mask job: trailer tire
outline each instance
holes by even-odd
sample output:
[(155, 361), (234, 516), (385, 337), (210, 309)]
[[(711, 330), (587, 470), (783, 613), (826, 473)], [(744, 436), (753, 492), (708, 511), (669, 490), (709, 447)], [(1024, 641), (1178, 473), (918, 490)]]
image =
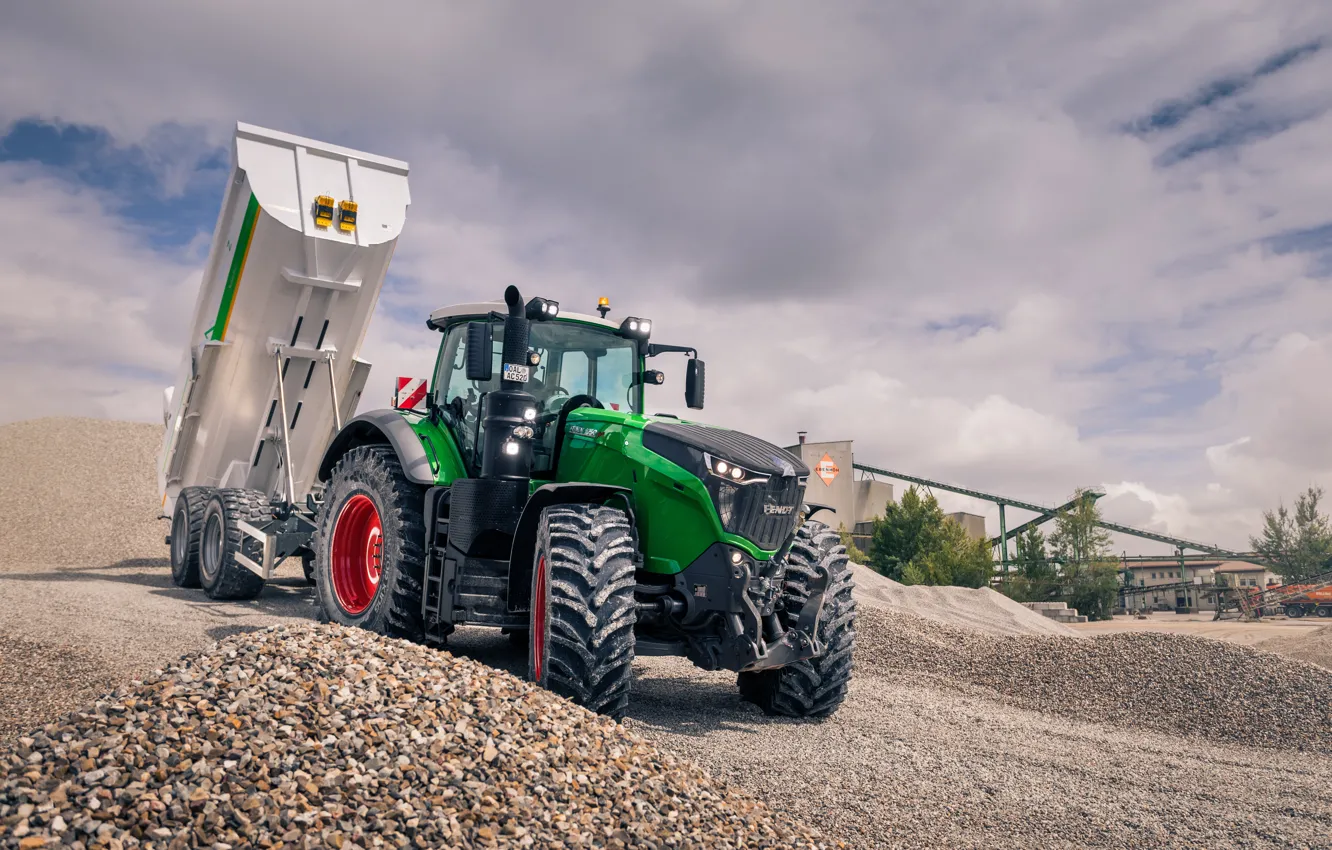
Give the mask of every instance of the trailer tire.
[(259, 491), (227, 488), (213, 491), (205, 509), (199, 551), (199, 573), (202, 586), (209, 598), (217, 600), (247, 600), (256, 597), (264, 586), (264, 579), (239, 562), (235, 556), (242, 553), (258, 563), (262, 557), (262, 544), (243, 534), (239, 527), (241, 520), (258, 526), (272, 520), (272, 509), (265, 494)]
[(1299, 618), (1303, 617), (1305, 612), (1303, 606), (1296, 604), (1290, 604), (1285, 606), (1284, 612), (1288, 618)]
[(837, 532), (825, 524), (810, 520), (801, 525), (788, 554), (783, 592), (784, 609), (779, 616), (784, 627), (791, 628), (809, 595), (809, 587), (820, 565), (828, 571), (829, 578), (818, 628), (818, 638), (825, 650), (821, 655), (780, 668), (739, 673), (737, 681), (741, 698), (759, 706), (765, 714), (801, 718), (819, 718), (831, 716), (846, 698), (853, 670), (856, 605), (853, 595), (854, 583), (848, 557)]
[(1327, 618), (1332, 617), (1332, 606), (1328, 605), (1320, 605), (1316, 610), (1316, 615), (1321, 618)]
[(637, 614), (635, 594), (636, 546), (629, 517), (623, 510), (592, 504), (565, 504), (543, 508), (538, 526), (532, 578), (531, 627), (528, 631), (529, 679), (544, 688), (564, 696), (590, 710), (619, 720), (627, 709), (630, 697)]
[(199, 555), (204, 513), (212, 492), (211, 488), (187, 487), (180, 491), (172, 515), (170, 558), (172, 581), (178, 588), (197, 589), (201, 587), (199, 572)]
[(422, 615), (425, 529), (422, 507), (426, 488), (409, 481), (392, 446), (377, 444), (352, 448), (335, 463), (317, 519), (313, 540), (315, 594), (321, 620), (419, 642), (425, 637)]

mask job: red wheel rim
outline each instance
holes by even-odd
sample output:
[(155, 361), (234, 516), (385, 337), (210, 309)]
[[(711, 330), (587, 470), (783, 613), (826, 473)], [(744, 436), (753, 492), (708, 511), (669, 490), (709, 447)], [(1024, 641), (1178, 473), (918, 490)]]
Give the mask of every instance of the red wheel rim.
[(355, 615), (367, 610), (378, 589), (382, 569), (383, 545), (382, 524), (377, 510), (372, 500), (366, 495), (356, 494), (343, 505), (334, 524), (331, 552), (331, 572), (333, 589), (339, 603), (348, 614)]
[(546, 570), (546, 559), (544, 553), (539, 559), (536, 575), (536, 581), (532, 606), (532, 621), (530, 632), (532, 643), (532, 664), (534, 681), (540, 682), (542, 678), (545, 648), (546, 604), (547, 581)]

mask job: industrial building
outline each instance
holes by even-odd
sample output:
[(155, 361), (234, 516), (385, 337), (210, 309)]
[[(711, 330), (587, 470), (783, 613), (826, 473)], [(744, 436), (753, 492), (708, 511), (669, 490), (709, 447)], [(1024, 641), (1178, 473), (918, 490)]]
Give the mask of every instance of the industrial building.
[(1129, 585), (1140, 590), (1124, 594), (1125, 608), (1138, 609), (1193, 611), (1216, 611), (1216, 595), (1206, 591), (1216, 586), (1218, 577), (1229, 587), (1264, 589), (1282, 584), (1281, 578), (1264, 566), (1245, 562), (1221, 560), (1209, 561), (1189, 561), (1181, 564), (1178, 559), (1162, 559), (1158, 561), (1138, 561), (1124, 566), (1130, 574)]
[[(800, 457), (812, 471), (805, 495), (808, 502), (829, 506), (833, 511), (821, 513), (817, 518), (834, 527), (844, 526), (851, 531), (856, 545), (864, 551), (868, 548), (874, 518), (884, 516), (887, 505), (895, 501), (893, 484), (866, 477), (855, 478), (853, 441), (808, 442), (806, 432), (798, 432), (798, 444), (784, 448)], [(955, 512), (947, 515), (961, 524), (971, 536), (978, 539), (987, 537), (984, 517), (964, 512)]]

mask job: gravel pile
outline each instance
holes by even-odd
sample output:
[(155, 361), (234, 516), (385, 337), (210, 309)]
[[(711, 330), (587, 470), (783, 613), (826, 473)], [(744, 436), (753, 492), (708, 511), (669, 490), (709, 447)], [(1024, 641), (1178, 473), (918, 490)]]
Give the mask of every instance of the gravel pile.
[(1258, 645), (1260, 649), (1303, 660), (1327, 669), (1332, 670), (1332, 626), (1326, 626), (1306, 634), (1297, 636), (1276, 638), (1264, 641)]
[(91, 847), (281, 846), (338, 848), (431, 846), (575, 848), (826, 847), (813, 832), (745, 795), (715, 783), (703, 770), (664, 753), (622, 727), (509, 675), (466, 659), (338, 626), (278, 627), (232, 638), (172, 666), (155, 679), (122, 688), (92, 708), (47, 725), (0, 756), (0, 824), (19, 848), (44, 846), (48, 839)]
[(908, 612), (916, 616), (959, 627), (995, 634), (1040, 634), (1076, 636), (1079, 632), (1029, 609), (990, 588), (941, 587), (918, 585), (903, 585), (864, 566), (852, 564), (856, 587), (855, 593), (859, 609), (874, 608)]
[(857, 639), (857, 674), (884, 675), (984, 687), (1017, 706), (1085, 720), (1156, 729), (1217, 742), (1332, 754), (1332, 672), (1244, 646), (1196, 637), (1147, 633), (1118, 633), (1085, 638), (993, 635), (957, 628), (896, 611), (861, 611)]
[(163, 431), (158, 425), (79, 418), (55, 417), (0, 425), (0, 573), (40, 564), (67, 567), (77, 563), (100, 567), (118, 562), (166, 557), (164, 537), (168, 524), (155, 518), (161, 506), (156, 495), (157, 454)]

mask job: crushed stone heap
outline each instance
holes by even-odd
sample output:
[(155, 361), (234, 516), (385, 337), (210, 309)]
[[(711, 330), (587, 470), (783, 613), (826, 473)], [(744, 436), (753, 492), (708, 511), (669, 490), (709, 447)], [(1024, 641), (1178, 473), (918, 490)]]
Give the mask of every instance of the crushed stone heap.
[(0, 843), (25, 848), (56, 842), (106, 848), (211, 846), (324, 847), (747, 848), (830, 847), (811, 830), (712, 780), (702, 769), (666, 754), (623, 727), (508, 674), (451, 654), (334, 625), (278, 626), (228, 639), (172, 665), (151, 680), (125, 686), (87, 710), (68, 715), (0, 752)]
[(981, 687), (998, 694), (1007, 704), (1086, 721), (1157, 730), (1221, 743), (1332, 754), (1332, 671), (1244, 646), (1191, 636), (1129, 632), (1084, 638), (1040, 635), (997, 635), (956, 627), (898, 611), (872, 610), (861, 612), (857, 637), (857, 674), (916, 679), (923, 676), (936, 684)]

